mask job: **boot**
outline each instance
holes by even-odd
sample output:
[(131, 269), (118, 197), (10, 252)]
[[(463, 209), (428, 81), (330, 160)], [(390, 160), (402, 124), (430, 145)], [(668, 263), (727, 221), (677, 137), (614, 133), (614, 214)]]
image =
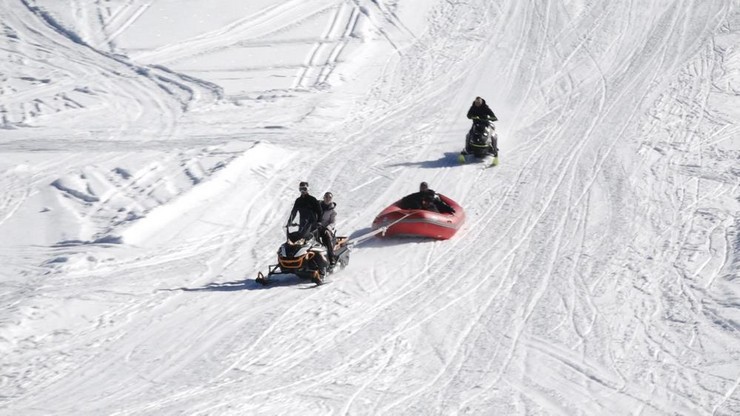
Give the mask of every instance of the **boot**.
[(326, 272), (325, 268), (321, 268), (321, 272), (317, 271), (315, 271), (311, 279), (316, 285), (322, 285), (323, 283), (323, 279), (326, 273)]

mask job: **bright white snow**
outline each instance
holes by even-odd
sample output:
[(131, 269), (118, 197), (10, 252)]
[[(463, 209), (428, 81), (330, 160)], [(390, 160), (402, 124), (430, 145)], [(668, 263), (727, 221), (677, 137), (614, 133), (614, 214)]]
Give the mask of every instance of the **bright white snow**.
[[(275, 0), (0, 0), (0, 415), (86, 414), (497, 415), (740, 415), (740, 1), (697, 1)], [(272, 263), (300, 180), (309, 180), (315, 196), (331, 189), (338, 204), (340, 233), (355, 236), (367, 232), (376, 213), (423, 181), (465, 206), (468, 222), (451, 241), (371, 240), (353, 250), (349, 267), (322, 288), (288, 277), (265, 289), (252, 280)], [(490, 169), (455, 162), (469, 124), (464, 115), (476, 94), (485, 97), (499, 117), (501, 165)]]

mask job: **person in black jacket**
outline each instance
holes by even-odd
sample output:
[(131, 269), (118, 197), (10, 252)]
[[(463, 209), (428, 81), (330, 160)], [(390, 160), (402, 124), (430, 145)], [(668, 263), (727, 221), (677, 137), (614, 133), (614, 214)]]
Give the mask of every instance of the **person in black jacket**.
[(427, 182), (421, 182), (419, 192), (413, 193), (403, 197), (400, 203), (400, 207), (404, 209), (422, 209), (422, 199), (427, 198), (427, 199), (431, 198), (435, 195), (434, 191), (429, 189)]
[(290, 225), (298, 212), (300, 215), (300, 221), (298, 233), (302, 238), (308, 238), (317, 228), (318, 222), (322, 215), (322, 209), (320, 203), (316, 198), (309, 194), (309, 186), (307, 182), (300, 182), (299, 186), (299, 190), (301, 194), (295, 201), (287, 224)]
[(334, 250), (334, 239), (336, 223), (336, 212), (335, 210), (336, 204), (333, 200), (333, 194), (330, 192), (326, 192), (320, 204), (322, 209), (322, 214), (319, 223), (319, 234), (322, 242), (327, 249), (327, 253), (329, 258), (330, 264), (334, 265), (336, 261)]
[(456, 212), (453, 208), (443, 201), (435, 191), (429, 188), (427, 182), (421, 182), (420, 185), (419, 192), (413, 193), (402, 198), (400, 205), (401, 208), (406, 209), (422, 209), (444, 213), (452, 213)]
[(468, 109), (467, 118), (472, 119), (477, 116), (480, 119), (487, 119), (491, 121), (497, 121), (497, 118), (484, 99), (480, 97), (476, 97), (469, 110)]

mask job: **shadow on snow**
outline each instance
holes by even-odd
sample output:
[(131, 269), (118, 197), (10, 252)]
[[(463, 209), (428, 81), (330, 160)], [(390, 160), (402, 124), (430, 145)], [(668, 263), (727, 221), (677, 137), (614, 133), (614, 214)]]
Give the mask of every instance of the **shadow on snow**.
[(447, 167), (460, 166), (458, 159), (459, 152), (445, 152), (443, 156), (435, 160), (420, 161), (414, 162), (401, 162), (388, 165), (394, 167), (403, 166), (408, 167), (412, 166), (427, 169), (431, 169)]
[(229, 292), (247, 290), (256, 290), (269, 289), (270, 287), (291, 286), (297, 285), (304, 283), (314, 285), (314, 283), (307, 279), (302, 279), (294, 275), (285, 274), (279, 277), (272, 277), (268, 285), (263, 285), (257, 282), (252, 278), (241, 280), (226, 282), (213, 282), (201, 287), (197, 287), (191, 288), (187, 287), (183, 287), (171, 289), (161, 289), (164, 291), (202, 292)]

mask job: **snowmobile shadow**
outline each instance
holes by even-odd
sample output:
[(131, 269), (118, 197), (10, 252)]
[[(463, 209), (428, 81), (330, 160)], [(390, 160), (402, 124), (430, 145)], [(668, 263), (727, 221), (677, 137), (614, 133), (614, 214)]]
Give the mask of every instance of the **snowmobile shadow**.
[(166, 291), (203, 292), (228, 292), (246, 290), (259, 290), (266, 289), (270, 287), (281, 286), (288, 286), (297, 285), (301, 283), (313, 283), (306, 279), (301, 279), (296, 276), (283, 276), (270, 279), (269, 285), (263, 285), (252, 279), (241, 280), (226, 282), (213, 282), (201, 287), (190, 288), (188, 287), (183, 287), (172, 289), (160, 289)]
[(402, 166), (414, 166), (426, 169), (432, 169), (439, 168), (456, 166), (460, 165), (458, 158), (459, 152), (445, 152), (441, 158), (435, 160), (431, 160), (414, 162), (406, 162), (390, 164), (389, 166), (395, 167)]
[(196, 292), (228, 292), (246, 290), (259, 290), (268, 289), (271, 287), (291, 286), (308, 285), (312, 288), (315, 284), (309, 279), (304, 279), (294, 275), (286, 274), (287, 275), (274, 276), (269, 279), (269, 283), (266, 285), (261, 284), (252, 279), (248, 279), (228, 282), (215, 282), (207, 284), (206, 286), (193, 288), (183, 287), (172, 289), (160, 289), (160, 291), (173, 291)]
[(161, 290), (172, 291), (197, 292), (204, 292), (208, 291), (215, 292), (226, 292), (244, 290), (251, 290), (258, 289), (263, 286), (253, 280), (237, 280), (239, 281), (223, 282), (214, 282), (210, 283), (205, 286), (192, 288), (187, 287), (183, 287), (172, 289), (163, 289)]
[(273, 276), (269, 278), (269, 284), (263, 285), (252, 280), (251, 282), (255, 285), (248, 290), (258, 290), (269, 289), (273, 287), (309, 285), (310, 288), (316, 285), (309, 279), (300, 278), (294, 275), (281, 275), (279, 276)]

